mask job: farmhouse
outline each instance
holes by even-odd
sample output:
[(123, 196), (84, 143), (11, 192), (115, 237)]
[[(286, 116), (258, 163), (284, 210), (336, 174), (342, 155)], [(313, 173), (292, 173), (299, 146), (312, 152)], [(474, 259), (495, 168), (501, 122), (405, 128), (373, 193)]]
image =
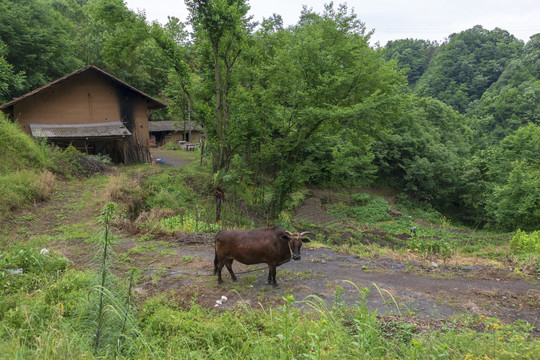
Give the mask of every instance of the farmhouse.
[(192, 123), (190, 130), (190, 125), (186, 123), (176, 123), (173, 121), (149, 121), (150, 141), (151, 146), (161, 146), (168, 142), (172, 142), (177, 144), (181, 142), (199, 143), (201, 139), (201, 126)]
[(72, 145), (78, 149), (89, 154), (108, 154), (114, 163), (150, 162), (149, 143), (149, 111), (166, 107), (167, 106), (95, 66), (88, 65), (78, 70), (0, 106), (0, 110), (17, 122), (26, 133), (38, 138), (44, 138), (62, 148)]

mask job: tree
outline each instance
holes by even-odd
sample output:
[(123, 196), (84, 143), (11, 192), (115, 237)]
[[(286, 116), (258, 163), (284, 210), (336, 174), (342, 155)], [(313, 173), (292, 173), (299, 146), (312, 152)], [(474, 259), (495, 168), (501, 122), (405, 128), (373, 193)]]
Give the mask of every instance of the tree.
[(436, 206), (439, 210), (448, 211), (454, 210), (462, 204), (460, 199), (464, 184), (462, 178), (467, 169), (465, 160), (470, 156), (470, 130), (467, 125), (466, 118), (447, 105), (438, 100), (430, 98), (420, 98), (403, 94), (402, 110), (398, 116), (392, 118), (392, 123), (380, 132), (377, 140), (373, 145), (379, 180), (393, 187), (399, 188), (420, 200), (429, 202)]
[(480, 99), (485, 90), (498, 79), (507, 64), (512, 60), (520, 55), (524, 44), (508, 32), (497, 28), (491, 31), (485, 30), (480, 26), (476, 26), (471, 29), (451, 35), (448, 41), (439, 47), (428, 69), (417, 83), (414, 92), (420, 96), (430, 96), (440, 100), (452, 106), (461, 113), (465, 113), (470, 102)]
[(242, 0), (186, 0), (186, 4), (190, 12), (190, 22), (194, 28), (197, 41), (203, 46), (207, 43), (212, 57), (212, 64), (215, 90), (214, 97), (215, 134), (216, 138), (212, 140), (214, 172), (227, 171), (234, 151), (227, 139), (230, 134), (230, 107), (229, 94), (231, 90), (233, 70), (242, 51), (242, 47), (249, 33), (249, 19), (246, 14), (249, 9), (246, 1)]
[(486, 204), (487, 214), (497, 226), (507, 229), (521, 228), (526, 229), (536, 229), (540, 223), (540, 153), (539, 149), (540, 139), (540, 127), (534, 123), (520, 128), (514, 133), (503, 139), (499, 145), (490, 147), (480, 152), (486, 163), (485, 180), (487, 184)]
[[(273, 218), (286, 206), (291, 193), (305, 182), (327, 180), (342, 160), (354, 166), (347, 170), (345, 164), (341, 164), (341, 179), (345, 174), (351, 181), (369, 178), (373, 171), (371, 165), (364, 168), (359, 164), (369, 164), (371, 139), (377, 131), (396, 110), (397, 89), (406, 83), (393, 64), (386, 63), (369, 45), (364, 25), (343, 5), (336, 10), (328, 4), (321, 15), (305, 8), (297, 25), (283, 30), (278, 17), (266, 20), (253, 38), (255, 50), (250, 51), (242, 58), (241, 85), (235, 93), (231, 116), (232, 124), (243, 124), (235, 140), (243, 150), (246, 166), (252, 170), (254, 183), (266, 189), (266, 204)], [(320, 177), (321, 169), (328, 176)], [(339, 147), (335, 152), (332, 148), (333, 144)], [(330, 165), (323, 159), (330, 159)]]
[(54, 10), (50, 3), (44, 1), (26, 0), (14, 1), (0, 0), (0, 39), (7, 47), (4, 54), (4, 58), (7, 63), (12, 65), (14, 73), (19, 74), (24, 73), (25, 77), (22, 83), (23, 86), (13, 90), (10, 96), (18, 96), (26, 92), (43, 85), (81, 67), (83, 63), (76, 57), (74, 51), (74, 39), (70, 36), (73, 29), (73, 23), (63, 18), (61, 14)]
[(437, 49), (438, 45), (437, 43), (424, 40), (403, 39), (401, 40), (389, 41), (382, 51), (382, 55), (385, 60), (397, 60), (399, 67), (407, 70), (407, 76), (409, 84), (414, 89), (415, 84), (426, 71)]
[(524, 48), (522, 56), (510, 62), (505, 68), (499, 79), (486, 90), (481, 99), (473, 104), (467, 114), (472, 118), (471, 126), (476, 132), (475, 141), (477, 148), (485, 148), (490, 145), (498, 144), (501, 140), (521, 127), (531, 123), (540, 125), (540, 33), (531, 38)]
[(23, 88), (24, 78), (24, 72), (15, 73), (13, 69), (13, 65), (9, 64), (6, 60), (4, 56), (7, 51), (6, 45), (0, 40), (0, 103), (4, 103), (6, 101), (10, 99), (10, 95), (17, 93)]

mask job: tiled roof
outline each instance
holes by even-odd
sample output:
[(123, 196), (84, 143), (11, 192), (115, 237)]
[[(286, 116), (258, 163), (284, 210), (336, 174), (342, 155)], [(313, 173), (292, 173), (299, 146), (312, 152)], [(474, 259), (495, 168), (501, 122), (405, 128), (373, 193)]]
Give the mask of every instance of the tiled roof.
[(74, 124), (30, 124), (31, 132), (34, 137), (61, 138), (86, 138), (107, 137), (130, 136), (131, 134), (129, 130), (120, 122), (110, 122), (106, 123)]
[[(184, 131), (184, 125), (177, 122), (171, 121), (149, 121), (149, 132), (174, 131)], [(191, 127), (191, 131), (200, 131), (202, 127), (192, 122)], [(188, 130), (188, 126), (186, 123), (186, 131)]]

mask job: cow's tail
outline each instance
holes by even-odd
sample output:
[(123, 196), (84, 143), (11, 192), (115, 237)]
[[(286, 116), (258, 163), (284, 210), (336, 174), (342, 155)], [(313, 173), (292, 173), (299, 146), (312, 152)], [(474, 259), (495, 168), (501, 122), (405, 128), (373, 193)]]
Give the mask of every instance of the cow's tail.
[(217, 250), (215, 250), (214, 267), (214, 275), (218, 274), (217, 273), (218, 265), (218, 261)]
[(218, 270), (218, 263), (217, 246), (217, 236), (220, 233), (216, 234), (214, 241), (215, 241), (215, 250), (214, 267), (214, 275), (216, 275)]

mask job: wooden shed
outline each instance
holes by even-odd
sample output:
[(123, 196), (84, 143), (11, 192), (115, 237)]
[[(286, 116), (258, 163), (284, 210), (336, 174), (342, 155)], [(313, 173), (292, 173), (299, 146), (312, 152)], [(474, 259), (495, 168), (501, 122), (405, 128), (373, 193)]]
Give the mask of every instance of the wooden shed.
[(149, 145), (149, 111), (167, 106), (93, 65), (88, 65), (76, 71), (0, 106), (0, 110), (7, 114), (10, 118), (19, 123), (25, 132), (35, 137), (44, 138), (61, 147), (73, 146), (89, 154), (108, 154), (114, 163), (150, 162)]
[(149, 121), (150, 140), (151, 146), (161, 146), (168, 142), (172, 142), (176, 144), (180, 142), (194, 143), (196, 144), (201, 142), (201, 126), (194, 124), (180, 124), (173, 121)]

